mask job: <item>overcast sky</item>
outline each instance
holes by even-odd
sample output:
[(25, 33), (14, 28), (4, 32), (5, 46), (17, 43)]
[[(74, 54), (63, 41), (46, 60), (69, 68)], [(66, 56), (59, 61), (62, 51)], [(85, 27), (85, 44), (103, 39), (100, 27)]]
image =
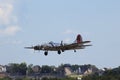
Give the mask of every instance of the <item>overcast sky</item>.
[[(107, 67), (111, 67), (111, 68), (120, 66), (120, 0), (66, 0), (0, 0), (0, 64), (17, 63), (25, 62), (28, 64), (49, 65), (55, 65), (57, 66), (63, 63), (64, 64), (66, 63), (83, 65), (84, 64), (91, 64), (95, 65), (100, 68)], [(23, 48), (26, 46), (30, 46), (45, 43), (50, 41), (59, 42), (63, 41), (69, 43), (73, 42), (75, 39), (77, 34), (81, 34), (83, 38), (83, 40), (88, 40), (93, 41), (90, 43), (94, 46), (87, 47), (86, 49), (81, 50), (77, 50), (77, 52), (71, 51), (66, 51), (60, 55), (57, 54), (57, 52), (49, 52), (48, 56), (44, 56), (44, 52), (40, 50), (40, 52), (32, 50), (27, 50)]]

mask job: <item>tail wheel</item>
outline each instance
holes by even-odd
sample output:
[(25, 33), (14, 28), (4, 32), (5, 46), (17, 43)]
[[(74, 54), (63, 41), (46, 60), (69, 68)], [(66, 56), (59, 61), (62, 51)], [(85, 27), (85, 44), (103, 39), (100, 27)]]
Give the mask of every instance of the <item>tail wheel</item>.
[(47, 56), (48, 54), (47, 50), (46, 52), (45, 50), (44, 55)]
[(64, 50), (61, 51), (64, 52)]
[(62, 51), (58, 50), (58, 54), (61, 54), (61, 52)]

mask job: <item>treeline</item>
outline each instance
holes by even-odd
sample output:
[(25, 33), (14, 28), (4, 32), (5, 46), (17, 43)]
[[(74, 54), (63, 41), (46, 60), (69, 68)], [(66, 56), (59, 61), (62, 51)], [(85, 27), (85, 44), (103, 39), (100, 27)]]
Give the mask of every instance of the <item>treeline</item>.
[(100, 75), (96, 73), (91, 75), (85, 76), (84, 76), (82, 80), (120, 80), (120, 67), (116, 68), (110, 70), (106, 70), (102, 75)]
[[(80, 65), (74, 64), (76, 65), (66, 64), (62, 64), (57, 67), (53, 66), (44, 65), (40, 66), (41, 65), (35, 65), (31, 64), (27, 65), (24, 61), (23, 63), (10, 63), (4, 67), (6, 67), (6, 73), (10, 75), (9, 76), (4, 78), (0, 78), (0, 80), (13, 80), (11, 79), (19, 80), (31, 80), (29, 79), (35, 80), (37, 79), (38, 80), (42, 77), (42, 80), (76, 80), (75, 78), (71, 78), (66, 76), (65, 73), (65, 67), (69, 68), (71, 71), (72, 72), (75, 74), (83, 74), (86, 70), (91, 69), (95, 70), (93, 71), (98, 71), (98, 68), (96, 66), (88, 64), (86, 65)], [(51, 78), (49, 78), (45, 76), (54, 76)], [(44, 76), (46, 77), (43, 77)], [(38, 76), (38, 79), (37, 78)]]
[(64, 65), (63, 67), (62, 65), (57, 68), (54, 66), (42, 65), (44, 66), (35, 65), (31, 64), (27, 65), (26, 63), (19, 63), (21, 64), (15, 63), (8, 63), (10, 64), (6, 65), (6, 70), (8, 71), (5, 71), (11, 75), (20, 75), (18, 76), (23, 75), (33, 75), (46, 74), (50, 74), (48, 73), (53, 74), (59, 74), (57, 73), (62, 74), (64, 73), (64, 68), (63, 70)]
[(20, 63), (22, 64), (14, 63), (8, 63), (10, 64), (6, 65), (6, 72), (10, 74), (11, 75), (26, 75), (26, 72), (28, 68), (26, 63)]
[[(45, 77), (41, 79), (31, 79), (26, 77), (24, 78), (19, 78), (13, 79), (16, 80), (76, 80), (78, 79), (68, 77), (64, 78), (49, 78)], [(12, 78), (6, 77), (4, 78), (0, 78), (0, 80), (13, 80)]]
[[(95, 66), (90, 64), (84, 65), (77, 65), (65, 64), (61, 64), (61, 65), (57, 67), (53, 66), (43, 65), (42, 66), (30, 64), (28, 65), (24, 62), (19, 64), (17, 63), (10, 63), (4, 67), (6, 67), (6, 73), (10, 74), (9, 75), (9, 76), (4, 78), (0, 78), (0, 80), (10, 80), (14, 79), (11, 77), (19, 77), (15, 79), (18, 80), (30, 80), (29, 75), (30, 77), (33, 76), (31, 79), (36, 80), (34, 79), (37, 75), (38, 76), (40, 80), (41, 75), (51, 75), (56, 77), (54, 78), (49, 78), (45, 77), (41, 79), (43, 80), (77, 80), (74, 78), (66, 77), (65, 74), (65, 67), (67, 67), (72, 70), (70, 71), (74, 73), (72, 74), (83, 75), (82, 80), (120, 80), (120, 67), (118, 67), (113, 69), (109, 69), (105, 68), (107, 69), (103, 71), (102, 69), (102, 71)], [(92, 70), (92, 73), (90, 74), (85, 75), (86, 72), (89, 72), (89, 70)], [(21, 77), (21, 79), (18, 78)]]
[(43, 65), (42, 66), (30, 64), (28, 65), (25, 63), (19, 63), (21, 64), (15, 63), (8, 63), (10, 64), (6, 65), (6, 70), (8, 71), (5, 71), (11, 75), (39, 75), (50, 74), (54, 75), (55, 73), (55, 75), (64, 76), (65, 74), (64, 68), (66, 67), (70, 67), (68, 68), (72, 71), (70, 72), (80, 73), (78, 74), (83, 74), (86, 70), (91, 69), (95, 72), (99, 71), (98, 70), (98, 68), (96, 66), (88, 64), (89, 65), (75, 65), (65, 64), (61, 64), (61, 65), (57, 67), (53, 66)]

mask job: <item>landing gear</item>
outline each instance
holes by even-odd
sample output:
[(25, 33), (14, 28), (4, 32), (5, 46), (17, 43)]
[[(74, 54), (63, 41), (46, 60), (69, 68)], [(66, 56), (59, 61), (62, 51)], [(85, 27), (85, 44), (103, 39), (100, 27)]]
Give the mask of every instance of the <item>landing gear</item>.
[(44, 55), (47, 56), (48, 54), (47, 50), (46, 52), (45, 50)]
[(62, 51), (58, 50), (58, 54), (61, 54), (61, 52)]
[(76, 50), (73, 51), (76, 52)]
[(64, 52), (64, 50), (60, 50), (63, 52)]

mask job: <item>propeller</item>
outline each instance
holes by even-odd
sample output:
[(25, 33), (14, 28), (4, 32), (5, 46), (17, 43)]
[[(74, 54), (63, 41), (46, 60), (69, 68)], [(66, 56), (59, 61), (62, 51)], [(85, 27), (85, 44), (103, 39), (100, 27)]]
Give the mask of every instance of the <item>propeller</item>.
[(30, 49), (34, 49), (34, 51), (37, 50), (41, 51), (40, 50), (44, 47), (41, 45), (35, 45), (37, 46), (25, 47), (23, 48)]
[(25, 47), (23, 48), (30, 49), (34, 49), (33, 45), (32, 47)]
[(35, 51), (36, 46), (31, 45), (33, 46), (29, 47), (25, 47), (23, 48), (30, 49), (34, 49)]
[(33, 45), (30, 47), (23, 47), (26, 49), (33, 49), (34, 50), (34, 54), (37, 49), (40, 53), (40, 50), (42, 50), (43, 46), (38, 44), (38, 45), (33, 46)]

